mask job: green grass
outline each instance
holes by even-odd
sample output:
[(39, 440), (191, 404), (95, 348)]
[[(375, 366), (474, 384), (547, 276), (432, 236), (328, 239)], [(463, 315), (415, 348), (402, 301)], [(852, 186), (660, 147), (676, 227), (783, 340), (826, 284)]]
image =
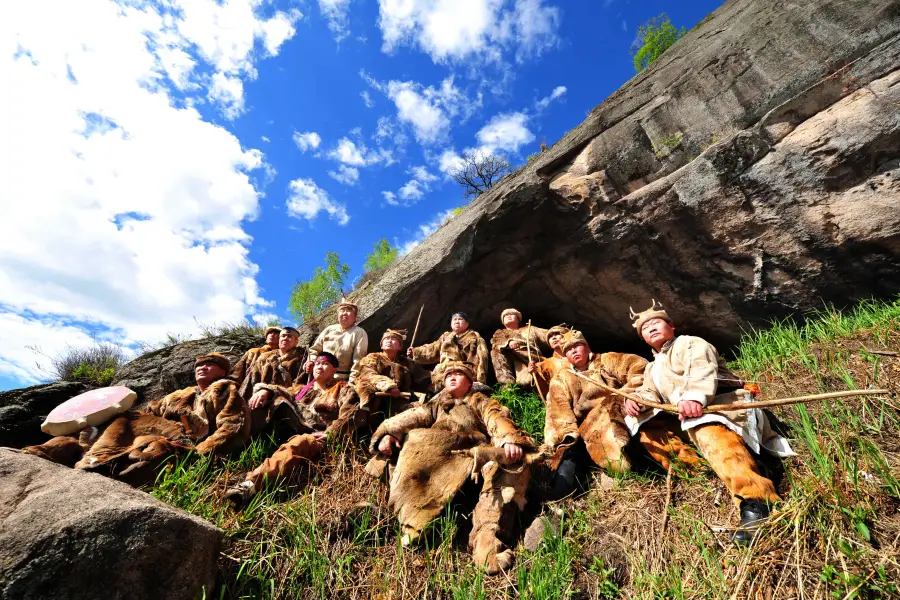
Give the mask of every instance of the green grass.
[(509, 409), (514, 422), (534, 439), (536, 444), (540, 444), (543, 440), (545, 420), (545, 412), (544, 403), (536, 392), (528, 388), (521, 387), (516, 384), (496, 384), (493, 390), (492, 396)]

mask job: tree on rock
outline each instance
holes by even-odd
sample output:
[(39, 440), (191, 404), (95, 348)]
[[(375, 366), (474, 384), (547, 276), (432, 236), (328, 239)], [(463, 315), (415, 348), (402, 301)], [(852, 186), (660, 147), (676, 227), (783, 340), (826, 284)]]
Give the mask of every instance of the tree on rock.
[(289, 312), (297, 319), (298, 323), (302, 323), (308, 320), (314, 315), (339, 299), (343, 287), (351, 267), (341, 262), (339, 255), (335, 252), (328, 252), (325, 257), (326, 265), (317, 267), (309, 280), (297, 282), (292, 289), (288, 305)]
[(666, 14), (662, 13), (639, 27), (637, 37), (631, 47), (635, 71), (640, 72), (645, 69), (688, 31), (683, 27), (679, 30), (674, 27)]
[(458, 163), (450, 172), (454, 180), (462, 187), (467, 198), (474, 198), (491, 189), (502, 177), (510, 172), (510, 165), (504, 158), (495, 154), (481, 151), (466, 151), (462, 155)]
[(374, 244), (373, 252), (367, 255), (364, 265), (364, 271), (368, 273), (380, 270), (386, 268), (396, 261), (399, 253), (399, 249), (391, 246), (387, 239), (382, 239)]

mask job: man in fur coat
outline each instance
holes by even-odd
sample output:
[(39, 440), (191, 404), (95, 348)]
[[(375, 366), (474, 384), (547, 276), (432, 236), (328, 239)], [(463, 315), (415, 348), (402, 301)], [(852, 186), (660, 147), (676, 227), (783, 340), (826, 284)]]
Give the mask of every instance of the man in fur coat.
[(545, 430), (545, 443), (557, 451), (557, 456), (561, 456), (550, 492), (551, 498), (560, 497), (573, 492), (588, 460), (584, 453), (597, 465), (615, 470), (631, 466), (623, 452), (630, 436), (621, 399), (610, 392), (576, 375), (573, 370), (602, 382), (607, 386), (627, 392), (636, 390), (642, 383), (646, 359), (632, 354), (613, 352), (593, 354), (581, 331), (571, 330), (564, 336), (562, 348), (569, 364), (550, 383), (547, 399)]
[(512, 307), (501, 312), (501, 321), (504, 327), (495, 332), (491, 340), (491, 360), (498, 383), (516, 383), (522, 386), (532, 387), (532, 378), (527, 365), (532, 362), (540, 362), (550, 351), (548, 340), (548, 330), (529, 325), (521, 326), (522, 313)]
[(25, 452), (44, 456), (50, 453), (41, 451), (66, 443), (73, 448), (78, 445), (83, 453), (74, 468), (101, 472), (135, 485), (152, 480), (157, 466), (175, 451), (192, 449), (200, 454), (226, 454), (243, 447), (249, 437), (250, 423), (246, 405), (238, 394), (236, 383), (226, 377), (231, 367), (228, 358), (217, 352), (196, 357), (195, 364), (195, 377), (197, 385), (174, 392), (157, 401), (150, 402), (146, 410), (131, 410), (113, 420), (100, 431), (95, 428), (87, 429), (79, 438), (60, 436), (40, 446), (26, 448)]
[(279, 349), (279, 340), (281, 329), (278, 327), (268, 327), (265, 331), (265, 345), (251, 349), (244, 353), (232, 369), (229, 377), (240, 385), (253, 363), (264, 353)]
[(653, 402), (674, 404), (678, 410), (678, 417), (647, 408), (632, 400), (623, 401), (631, 432), (640, 435), (641, 443), (665, 469), (673, 456), (689, 467), (698, 467), (699, 459), (694, 449), (687, 445), (688, 439), (695, 445), (738, 502), (741, 515), (741, 527), (732, 538), (739, 544), (749, 544), (757, 525), (769, 517), (769, 504), (780, 499), (771, 481), (761, 475), (748, 447), (758, 454), (762, 448), (781, 457), (794, 454), (786, 440), (771, 430), (766, 413), (760, 409), (704, 414), (704, 407), (752, 400), (752, 394), (744, 390), (742, 380), (727, 367), (713, 346), (698, 336), (675, 335), (674, 324), (662, 306), (654, 301), (651, 308), (636, 314), (632, 311), (633, 324), (640, 337), (653, 348), (654, 360), (647, 366), (642, 384), (636, 395)]
[[(425, 391), (429, 385), (430, 373), (401, 353), (403, 342), (406, 338), (406, 330), (397, 330), (387, 329), (381, 339), (381, 351), (369, 354), (359, 362), (358, 368), (359, 374), (356, 380), (355, 387), (360, 400), (360, 410), (370, 414), (379, 413), (389, 416), (406, 410), (416, 399), (413, 395), (413, 391)], [(381, 397), (377, 394), (388, 394), (390, 397)]]
[(304, 385), (296, 384), (288, 388), (279, 385), (257, 384), (256, 391), (265, 403), (286, 407), (290, 405), (290, 411), (297, 416), (295, 427), (298, 433), (290, 438), (257, 468), (246, 475), (245, 480), (226, 492), (226, 497), (237, 504), (246, 504), (267, 484), (290, 477), (299, 465), (305, 464), (319, 456), (324, 448), (327, 438), (351, 434), (361, 423), (358, 417), (359, 398), (347, 381), (335, 377), (339, 362), (334, 355), (324, 351), (319, 353), (314, 362), (312, 381)]
[(410, 347), (407, 351), (407, 356), (420, 364), (437, 364), (432, 372), (432, 387), (435, 392), (440, 390), (444, 384), (444, 373), (446, 365), (452, 362), (467, 362), (473, 365), (474, 382), (483, 386), (483, 391), (488, 391), (487, 384), (488, 353), (487, 344), (477, 331), (470, 329), (467, 315), (462, 312), (456, 312), (451, 319), (451, 330), (443, 334), (434, 342), (416, 348)]
[(328, 352), (337, 357), (339, 364), (335, 378), (349, 381), (351, 385), (355, 383), (358, 372), (358, 362), (368, 353), (368, 340), (367, 333), (356, 324), (358, 309), (357, 305), (343, 298), (338, 306), (338, 323), (326, 327), (318, 336), (310, 348), (306, 371), (311, 374), (315, 357), (321, 352)]
[(550, 328), (547, 332), (547, 339), (552, 352), (551, 356), (537, 362), (533, 362), (528, 365), (528, 372), (535, 374), (541, 395), (546, 399), (549, 389), (549, 384), (560, 371), (570, 366), (562, 350), (565, 335), (571, 330), (567, 324), (561, 324)]
[(408, 545), (418, 538), (427, 524), (440, 514), (466, 481), (480, 472), (484, 479), (478, 501), (474, 509), (469, 544), (475, 563), (493, 574), (509, 569), (513, 562), (514, 533), (517, 514), (524, 506), (530, 471), (523, 451), (535, 448), (532, 439), (517, 428), (494, 399), (471, 389), (475, 374), (470, 364), (454, 361), (443, 364), (444, 389), (428, 401), (382, 422), (372, 437), (370, 451), (389, 457), (399, 450), (397, 464), (390, 481), (389, 504), (397, 515), (401, 526), (403, 544)]
[(240, 394), (248, 403), (251, 413), (253, 434), (259, 433), (271, 423), (273, 415), (265, 408), (259, 396), (255, 395), (258, 384), (289, 387), (299, 380), (302, 374), (306, 356), (304, 349), (298, 346), (299, 331), (292, 327), (285, 327), (280, 332), (278, 349), (263, 354), (252, 364), (240, 387)]

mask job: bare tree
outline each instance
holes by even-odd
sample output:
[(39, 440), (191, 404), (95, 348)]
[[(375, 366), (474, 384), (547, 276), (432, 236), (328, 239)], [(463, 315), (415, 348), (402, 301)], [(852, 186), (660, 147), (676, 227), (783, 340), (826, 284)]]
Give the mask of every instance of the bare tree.
[(490, 153), (475, 151), (467, 151), (462, 154), (460, 162), (450, 174), (459, 185), (464, 188), (464, 193), (467, 198), (477, 197), (493, 187), (502, 177), (510, 172), (510, 164), (500, 156)]

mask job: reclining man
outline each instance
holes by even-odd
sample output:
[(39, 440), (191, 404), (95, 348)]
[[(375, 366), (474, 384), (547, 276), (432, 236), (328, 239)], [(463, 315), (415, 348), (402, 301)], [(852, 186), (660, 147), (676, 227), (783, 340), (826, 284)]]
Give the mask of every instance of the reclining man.
[(292, 327), (285, 327), (280, 330), (278, 349), (263, 354), (251, 364), (249, 370), (240, 387), (240, 395), (248, 402), (252, 419), (252, 433), (257, 434), (273, 422), (273, 412), (264, 408), (259, 398), (255, 396), (257, 386), (261, 384), (288, 387), (299, 381), (302, 374), (306, 356), (304, 349), (298, 346), (299, 338), (299, 331)]
[(242, 356), (232, 369), (229, 377), (235, 381), (240, 385), (250, 368), (261, 355), (279, 348), (279, 340), (281, 329), (278, 327), (268, 327), (265, 331), (265, 345), (256, 348), (252, 348), (243, 354)]
[(275, 404), (296, 414), (294, 425), (298, 433), (290, 438), (257, 468), (246, 475), (245, 480), (226, 492), (226, 498), (240, 505), (246, 504), (267, 484), (290, 477), (298, 467), (318, 457), (324, 449), (327, 439), (350, 434), (359, 424), (357, 420), (358, 396), (346, 380), (335, 378), (339, 360), (330, 352), (321, 351), (314, 360), (312, 381), (302, 386), (298, 384), (288, 388), (278, 385), (258, 384), (254, 398), (260, 397), (264, 404)]
[(545, 430), (545, 443), (557, 451), (553, 462), (558, 464), (548, 495), (550, 499), (556, 499), (574, 492), (590, 460), (600, 466), (615, 470), (629, 468), (630, 464), (623, 451), (630, 437), (621, 398), (578, 375), (586, 376), (600, 381), (607, 386), (627, 392), (636, 390), (642, 385), (646, 359), (632, 354), (613, 352), (593, 354), (582, 332), (572, 329), (564, 337), (562, 349), (570, 366), (560, 371), (550, 384), (547, 399)]
[(471, 389), (475, 374), (470, 364), (454, 361), (443, 364), (444, 390), (429, 400), (383, 422), (372, 436), (370, 451), (387, 457), (399, 450), (397, 464), (390, 481), (389, 504), (400, 520), (403, 544), (408, 545), (420, 537), (426, 525), (441, 513), (446, 505), (461, 489), (468, 479), (481, 472), (484, 482), (472, 518), (469, 546), (476, 564), (485, 567), (490, 575), (511, 568), (518, 512), (524, 507), (530, 471), (523, 451), (535, 448), (531, 438), (519, 430), (503, 412), (501, 405), (492, 398)]
[(147, 410), (131, 410), (111, 421), (96, 438), (84, 434), (81, 439), (65, 436), (54, 438), (45, 444), (28, 448), (23, 451), (53, 459), (64, 445), (73, 448), (78, 445), (84, 453), (74, 468), (102, 472), (137, 486), (153, 479), (157, 466), (175, 451), (192, 449), (199, 454), (226, 454), (243, 447), (249, 437), (250, 421), (246, 405), (237, 393), (237, 384), (226, 376), (231, 368), (228, 358), (217, 352), (196, 357), (194, 371), (197, 385), (173, 392), (161, 399), (149, 403)]
[(561, 324), (550, 328), (547, 333), (548, 344), (552, 350), (552, 356), (537, 362), (529, 363), (527, 368), (529, 373), (534, 373), (541, 396), (546, 399), (549, 389), (549, 384), (560, 371), (571, 367), (562, 351), (564, 337), (570, 330), (569, 325)]
[(521, 326), (522, 313), (512, 307), (502, 311), (501, 318), (504, 327), (495, 332), (491, 340), (491, 358), (498, 383), (516, 383), (522, 386), (533, 387), (531, 373), (528, 368), (529, 363), (541, 362), (550, 349), (548, 342), (548, 331), (531, 325)]
[(354, 384), (358, 374), (358, 363), (368, 353), (368, 340), (367, 333), (356, 324), (359, 306), (343, 298), (338, 306), (338, 323), (326, 327), (318, 336), (309, 350), (309, 358), (306, 364), (305, 368), (308, 373), (312, 373), (315, 356), (322, 352), (327, 352), (337, 357), (339, 364), (335, 377)]
[(741, 527), (732, 539), (741, 545), (750, 543), (757, 525), (769, 517), (769, 505), (780, 499), (771, 480), (762, 476), (747, 446), (757, 453), (763, 448), (778, 456), (789, 456), (794, 454), (786, 440), (771, 430), (766, 413), (760, 409), (718, 413), (703, 413), (706, 406), (752, 400), (752, 395), (743, 389), (743, 383), (737, 375), (728, 369), (714, 347), (702, 338), (684, 335), (676, 336), (672, 320), (662, 306), (654, 301), (651, 308), (631, 316), (638, 335), (653, 348), (654, 359), (646, 368), (643, 383), (636, 395), (653, 402), (675, 404), (679, 413), (678, 419), (657, 409), (649, 409), (630, 399), (623, 401), (631, 432), (640, 434), (641, 442), (655, 460), (667, 469), (673, 456), (690, 468), (698, 467), (699, 459), (694, 449), (685, 443), (688, 439), (694, 444), (739, 503)]
[(470, 329), (467, 314), (458, 311), (451, 317), (451, 331), (445, 332), (434, 342), (416, 348), (410, 347), (407, 351), (407, 356), (419, 364), (437, 364), (432, 373), (432, 391), (439, 392), (444, 384), (445, 366), (451, 362), (466, 362), (472, 364), (473, 373), (477, 391), (489, 392), (487, 385), (488, 352), (486, 343), (477, 331)]
[[(377, 414), (388, 416), (402, 412), (417, 401), (412, 392), (427, 390), (431, 374), (401, 353), (403, 342), (406, 338), (406, 330), (397, 330), (387, 329), (381, 339), (381, 351), (369, 354), (359, 362), (355, 387), (360, 400), (359, 410), (371, 415)], [(370, 423), (373, 427), (378, 423)]]

